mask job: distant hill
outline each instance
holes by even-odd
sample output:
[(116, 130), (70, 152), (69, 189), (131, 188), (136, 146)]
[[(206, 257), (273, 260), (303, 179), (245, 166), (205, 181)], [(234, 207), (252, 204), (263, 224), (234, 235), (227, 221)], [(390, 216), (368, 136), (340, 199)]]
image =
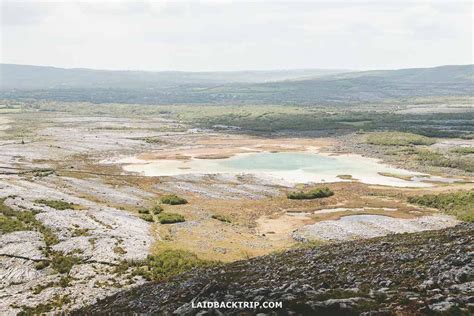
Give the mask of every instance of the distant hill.
[(208, 72), (161, 72), (113, 71), (82, 69), (67, 69), (48, 67), (14, 65), (2, 64), (0, 68), (0, 98), (26, 98), (65, 101), (85, 101), (97, 103), (113, 102), (117, 103), (170, 104), (184, 103), (189, 104), (300, 104), (304, 105), (327, 104), (354, 104), (368, 102), (378, 102), (389, 99), (401, 99), (431, 96), (474, 96), (474, 65), (443, 66), (431, 68), (421, 68), (394, 70), (381, 70), (357, 72), (345, 72), (338, 70), (292, 70), (270, 71)]
[(119, 71), (84, 69), (69, 69), (52, 67), (6, 64), (0, 64), (0, 90), (15, 89), (23, 90), (46, 89), (86, 89), (90, 88), (119, 89), (144, 89), (151, 88), (160, 89), (173, 87), (181, 85), (202, 85), (232, 83), (251, 83), (301, 79), (318, 77), (325, 75), (347, 72), (347, 70), (304, 69), (290, 70), (256, 71), (200, 72), (191, 72), (169, 71), (156, 72), (138, 71)]
[(260, 84), (221, 87), (214, 89), (215, 92), (229, 94), (248, 101), (262, 101), (266, 103), (301, 103), (305, 104), (320, 103), (346, 103), (375, 102), (390, 99), (394, 99), (429, 96), (464, 95), (474, 95), (474, 65), (463, 65), (461, 66), (444, 66), (432, 68), (424, 68), (357, 72), (329, 75), (314, 79), (278, 82)]

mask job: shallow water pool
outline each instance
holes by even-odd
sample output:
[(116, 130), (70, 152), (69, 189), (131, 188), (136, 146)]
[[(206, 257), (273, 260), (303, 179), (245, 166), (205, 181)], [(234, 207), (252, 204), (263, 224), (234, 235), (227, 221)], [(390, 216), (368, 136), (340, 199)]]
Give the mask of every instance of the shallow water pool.
[(417, 181), (408, 181), (396, 178), (383, 176), (379, 174), (381, 172), (413, 176), (420, 175), (417, 173), (384, 165), (377, 160), (356, 155), (344, 155), (332, 156), (325, 154), (306, 152), (285, 152), (275, 153), (264, 152), (260, 153), (246, 153), (223, 159), (158, 160), (149, 161), (134, 159), (124, 159), (119, 162), (124, 164), (123, 170), (140, 173), (146, 176), (171, 176), (187, 174), (249, 174), (264, 178), (280, 184), (292, 185), (298, 183), (317, 183), (343, 181), (337, 175), (350, 175), (355, 179), (365, 183), (395, 186), (430, 186), (430, 184)]

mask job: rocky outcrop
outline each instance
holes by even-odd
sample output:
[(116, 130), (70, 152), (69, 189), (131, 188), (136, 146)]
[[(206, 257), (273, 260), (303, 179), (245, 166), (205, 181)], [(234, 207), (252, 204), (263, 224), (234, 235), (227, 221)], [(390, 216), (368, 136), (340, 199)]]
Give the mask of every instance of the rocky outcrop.
[(357, 215), (345, 216), (337, 220), (331, 220), (318, 222), (314, 224), (307, 225), (293, 232), (292, 236), (297, 240), (302, 241), (311, 241), (316, 240), (335, 241), (354, 240), (364, 238), (369, 238), (378, 237), (393, 233), (410, 233), (428, 230), (440, 229), (450, 227), (460, 223), (455, 217), (451, 216), (435, 214), (437, 215), (423, 216), (412, 219), (395, 218), (381, 215)]
[[(166, 282), (146, 284), (132, 290), (119, 293), (92, 306), (76, 311), (77, 315), (105, 313), (109, 314), (128, 313), (197, 315), (250, 315), (259, 313), (273, 315), (390, 315), (395, 314), (412, 315), (431, 315), (444, 314), (468, 315), (474, 312), (474, 247), (474, 224), (461, 224), (455, 227), (437, 231), (392, 235), (366, 240), (333, 244), (307, 249), (300, 249), (201, 270), (194, 270)], [(273, 309), (257, 309), (237, 307), (223, 308), (196, 307), (199, 302), (282, 302), (282, 307)]]
[[(123, 261), (144, 259), (148, 255), (152, 240), (149, 223), (130, 213), (81, 198), (65, 194), (44, 184), (33, 183), (20, 179), (9, 182), (0, 180), (2, 208), (7, 209), (7, 214), (26, 212), (32, 214), (32, 218), (28, 218), (20, 230), (0, 234), (0, 314), (15, 314), (23, 310), (31, 314), (52, 311), (62, 311), (83, 306), (87, 302), (91, 303), (100, 298), (136, 284), (142, 284), (144, 280), (138, 277), (113, 274), (113, 267)], [(57, 198), (81, 206), (77, 209), (58, 210), (37, 202), (40, 198), (47, 199)]]

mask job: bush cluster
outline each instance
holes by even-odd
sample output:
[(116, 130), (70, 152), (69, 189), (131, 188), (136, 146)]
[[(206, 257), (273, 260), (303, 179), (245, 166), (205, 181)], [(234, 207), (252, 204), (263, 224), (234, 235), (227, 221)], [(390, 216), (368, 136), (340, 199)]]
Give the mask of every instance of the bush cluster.
[(169, 250), (165, 250), (155, 255), (149, 255), (145, 260), (132, 262), (128, 261), (123, 261), (116, 267), (115, 272), (121, 274), (132, 268), (132, 275), (140, 275), (149, 280), (158, 281), (184, 272), (193, 268), (208, 266), (216, 263), (199, 259), (196, 255), (190, 252), (182, 250)]
[(60, 200), (51, 200), (39, 199), (34, 201), (35, 203), (42, 204), (55, 209), (60, 210), (74, 209), (74, 208), (76, 205), (75, 204)]
[(162, 196), (160, 200), (162, 204), (177, 205), (186, 204), (188, 203), (187, 200), (176, 195), (172, 194), (168, 195), (166, 195)]
[(158, 220), (161, 224), (171, 224), (185, 221), (185, 219), (182, 215), (174, 213), (163, 213), (165, 212), (161, 213), (157, 216)]
[(424, 136), (410, 133), (398, 132), (377, 132), (375, 133), (371, 133), (367, 138), (367, 143), (376, 145), (395, 146), (423, 145), (431, 145), (435, 143), (434, 139)]
[(312, 199), (329, 197), (335, 194), (334, 193), (334, 192), (327, 187), (323, 187), (321, 188), (317, 188), (307, 191), (302, 191), (292, 192), (287, 195), (288, 199), (295, 199), (299, 200), (304, 199)]
[(456, 216), (459, 219), (465, 221), (474, 222), (474, 189), (469, 191), (462, 191), (451, 193), (437, 194), (439, 195), (430, 194), (419, 196), (409, 197), (407, 202), (433, 208), (437, 209), (448, 214)]
[(218, 220), (222, 222), (231, 223), (231, 219), (228, 217), (224, 215), (216, 214), (215, 214), (210, 217), (217, 220)]

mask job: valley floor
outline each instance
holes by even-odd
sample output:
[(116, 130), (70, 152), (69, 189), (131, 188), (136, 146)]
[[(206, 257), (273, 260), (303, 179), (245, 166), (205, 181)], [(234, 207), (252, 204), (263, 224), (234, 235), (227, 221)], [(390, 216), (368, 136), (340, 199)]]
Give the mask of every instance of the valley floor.
[[(171, 176), (150, 176), (124, 171), (124, 163), (110, 163), (121, 159), (138, 156), (144, 159), (220, 159), (241, 152), (270, 152), (312, 150), (327, 153), (354, 152), (384, 159), (383, 153), (374, 154), (370, 149), (360, 152), (365, 144), (353, 149), (344, 145), (350, 137), (250, 136), (244, 132), (210, 130), (196, 127), (165, 112), (147, 116), (118, 113), (103, 114), (75, 112), (67, 108), (62, 111), (13, 110), (0, 113), (0, 269), (0, 314), (14, 314), (18, 312), (73, 310), (117, 292), (143, 284), (147, 278), (130, 270), (116, 272), (124, 263), (145, 260), (148, 255), (157, 255), (170, 249), (191, 252), (201, 260), (228, 262), (256, 257), (301, 246), (303, 241), (315, 244), (374, 237), (395, 233), (411, 232), (452, 227), (460, 223), (455, 217), (441, 213), (436, 209), (409, 203), (407, 198), (424, 194), (474, 190), (472, 174), (468, 172), (456, 172), (455, 176), (438, 169), (435, 175), (452, 181), (428, 181), (429, 187), (395, 187), (365, 184), (343, 174), (338, 182), (324, 183), (335, 193), (330, 198), (309, 200), (289, 200), (286, 193), (321, 186), (316, 184), (286, 185), (252, 175), (200, 174), (187, 174)], [(189, 202), (182, 205), (163, 205), (163, 213), (181, 214), (186, 221), (172, 224), (158, 223), (159, 215), (147, 213), (166, 194), (177, 194)], [(347, 223), (348, 215), (367, 215), (360, 221)], [(471, 226), (462, 225), (452, 231), (472, 231)], [(410, 169), (431, 172), (429, 168), (409, 165)], [(180, 307), (170, 304), (166, 310)]]

